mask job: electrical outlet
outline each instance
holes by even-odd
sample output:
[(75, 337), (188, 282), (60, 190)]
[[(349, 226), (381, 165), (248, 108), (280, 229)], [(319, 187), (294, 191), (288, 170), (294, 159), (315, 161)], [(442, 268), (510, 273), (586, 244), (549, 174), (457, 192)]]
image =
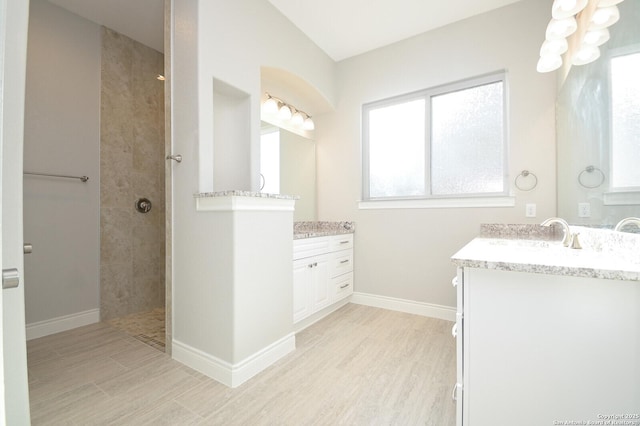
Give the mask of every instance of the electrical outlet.
[(534, 203), (527, 203), (525, 207), (525, 216), (529, 218), (535, 218), (536, 216), (536, 204)]
[(578, 203), (578, 216), (581, 218), (589, 218), (591, 215), (590, 207), (590, 203)]

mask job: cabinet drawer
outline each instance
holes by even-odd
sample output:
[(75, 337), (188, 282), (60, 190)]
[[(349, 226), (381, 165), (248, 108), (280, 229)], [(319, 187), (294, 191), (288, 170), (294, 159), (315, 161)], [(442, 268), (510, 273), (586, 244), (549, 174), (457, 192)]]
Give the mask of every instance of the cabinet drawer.
[(329, 276), (332, 278), (343, 274), (349, 272), (353, 272), (353, 250), (342, 250), (342, 251), (331, 253), (329, 264)]
[(330, 242), (330, 237), (316, 237), (314, 238), (306, 238), (293, 240), (293, 260), (295, 260), (329, 252)]
[(335, 302), (347, 297), (353, 293), (353, 273), (351, 272), (331, 279), (331, 285), (333, 288), (334, 294), (332, 302)]
[(342, 234), (340, 235), (336, 235), (331, 237), (330, 242), (330, 250), (333, 251), (349, 249), (353, 249), (353, 234)]

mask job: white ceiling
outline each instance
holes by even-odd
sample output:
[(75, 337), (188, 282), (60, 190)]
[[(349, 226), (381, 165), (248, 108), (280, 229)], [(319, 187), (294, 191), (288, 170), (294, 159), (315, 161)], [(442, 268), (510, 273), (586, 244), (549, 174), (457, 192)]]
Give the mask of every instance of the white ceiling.
[(514, 3), (521, 0), (267, 0), (272, 4), (333, 59), (339, 61), (425, 32), (476, 15)]
[[(481, 13), (514, 3), (520, 0), (267, 0), (274, 6), (332, 58), (337, 61), (366, 52)], [(108, 27), (159, 51), (163, 52), (164, 0), (48, 0), (53, 3), (89, 20)]]

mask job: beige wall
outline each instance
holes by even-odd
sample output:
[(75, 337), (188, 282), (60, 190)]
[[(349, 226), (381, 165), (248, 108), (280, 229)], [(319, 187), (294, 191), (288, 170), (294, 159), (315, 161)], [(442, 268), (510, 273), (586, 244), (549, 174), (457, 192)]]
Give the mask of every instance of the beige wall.
[[(165, 244), (164, 217), (165, 194), (164, 187), (164, 83), (155, 77), (163, 72), (163, 55), (156, 51), (113, 31), (102, 27), (102, 80), (100, 121), (101, 127), (100, 157), (101, 177), (100, 195), (101, 199), (100, 227), (101, 231), (100, 293), (101, 318), (105, 320), (131, 313), (143, 311), (164, 305)], [(136, 211), (134, 202), (139, 198), (148, 198), (153, 206), (150, 212), (144, 214)]]
[[(510, 6), (459, 22), (336, 64), (338, 101), (335, 113), (315, 117), (318, 164), (318, 204), (320, 220), (354, 220), (357, 225), (355, 245), (355, 291), (450, 307), (455, 306), (455, 294), (450, 282), (456, 271), (448, 258), (478, 234), (480, 224), (489, 222), (536, 223), (556, 213), (554, 108), (555, 94), (555, 75), (535, 72), (539, 49), (549, 17), (549, 4), (535, 0), (526, 0)], [(458, 208), (359, 210), (356, 202), (361, 198), (361, 105), (366, 103), (499, 70), (507, 71), (509, 112), (509, 182), (525, 168), (538, 175), (538, 186), (532, 192), (520, 192), (512, 185), (511, 190), (516, 199), (515, 208)], [(537, 203), (538, 218), (525, 218), (525, 203)]]

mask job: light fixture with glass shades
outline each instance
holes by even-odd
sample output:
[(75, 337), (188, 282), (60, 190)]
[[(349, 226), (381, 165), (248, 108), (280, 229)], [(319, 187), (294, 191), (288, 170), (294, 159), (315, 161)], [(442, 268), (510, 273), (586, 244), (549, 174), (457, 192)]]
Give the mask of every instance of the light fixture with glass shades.
[(552, 16), (545, 33), (545, 39), (540, 50), (540, 57), (537, 64), (537, 71), (543, 73), (549, 72), (559, 69), (565, 61), (573, 65), (584, 65), (594, 61), (600, 57), (600, 51), (599, 47), (608, 41), (610, 37), (608, 28), (620, 19), (620, 14), (616, 5), (624, 0), (554, 0), (552, 6)]
[(274, 116), (291, 126), (308, 131), (314, 130), (315, 126), (311, 116), (307, 113), (289, 104), (278, 98), (266, 93), (267, 98), (262, 105), (262, 113), (268, 116)]

